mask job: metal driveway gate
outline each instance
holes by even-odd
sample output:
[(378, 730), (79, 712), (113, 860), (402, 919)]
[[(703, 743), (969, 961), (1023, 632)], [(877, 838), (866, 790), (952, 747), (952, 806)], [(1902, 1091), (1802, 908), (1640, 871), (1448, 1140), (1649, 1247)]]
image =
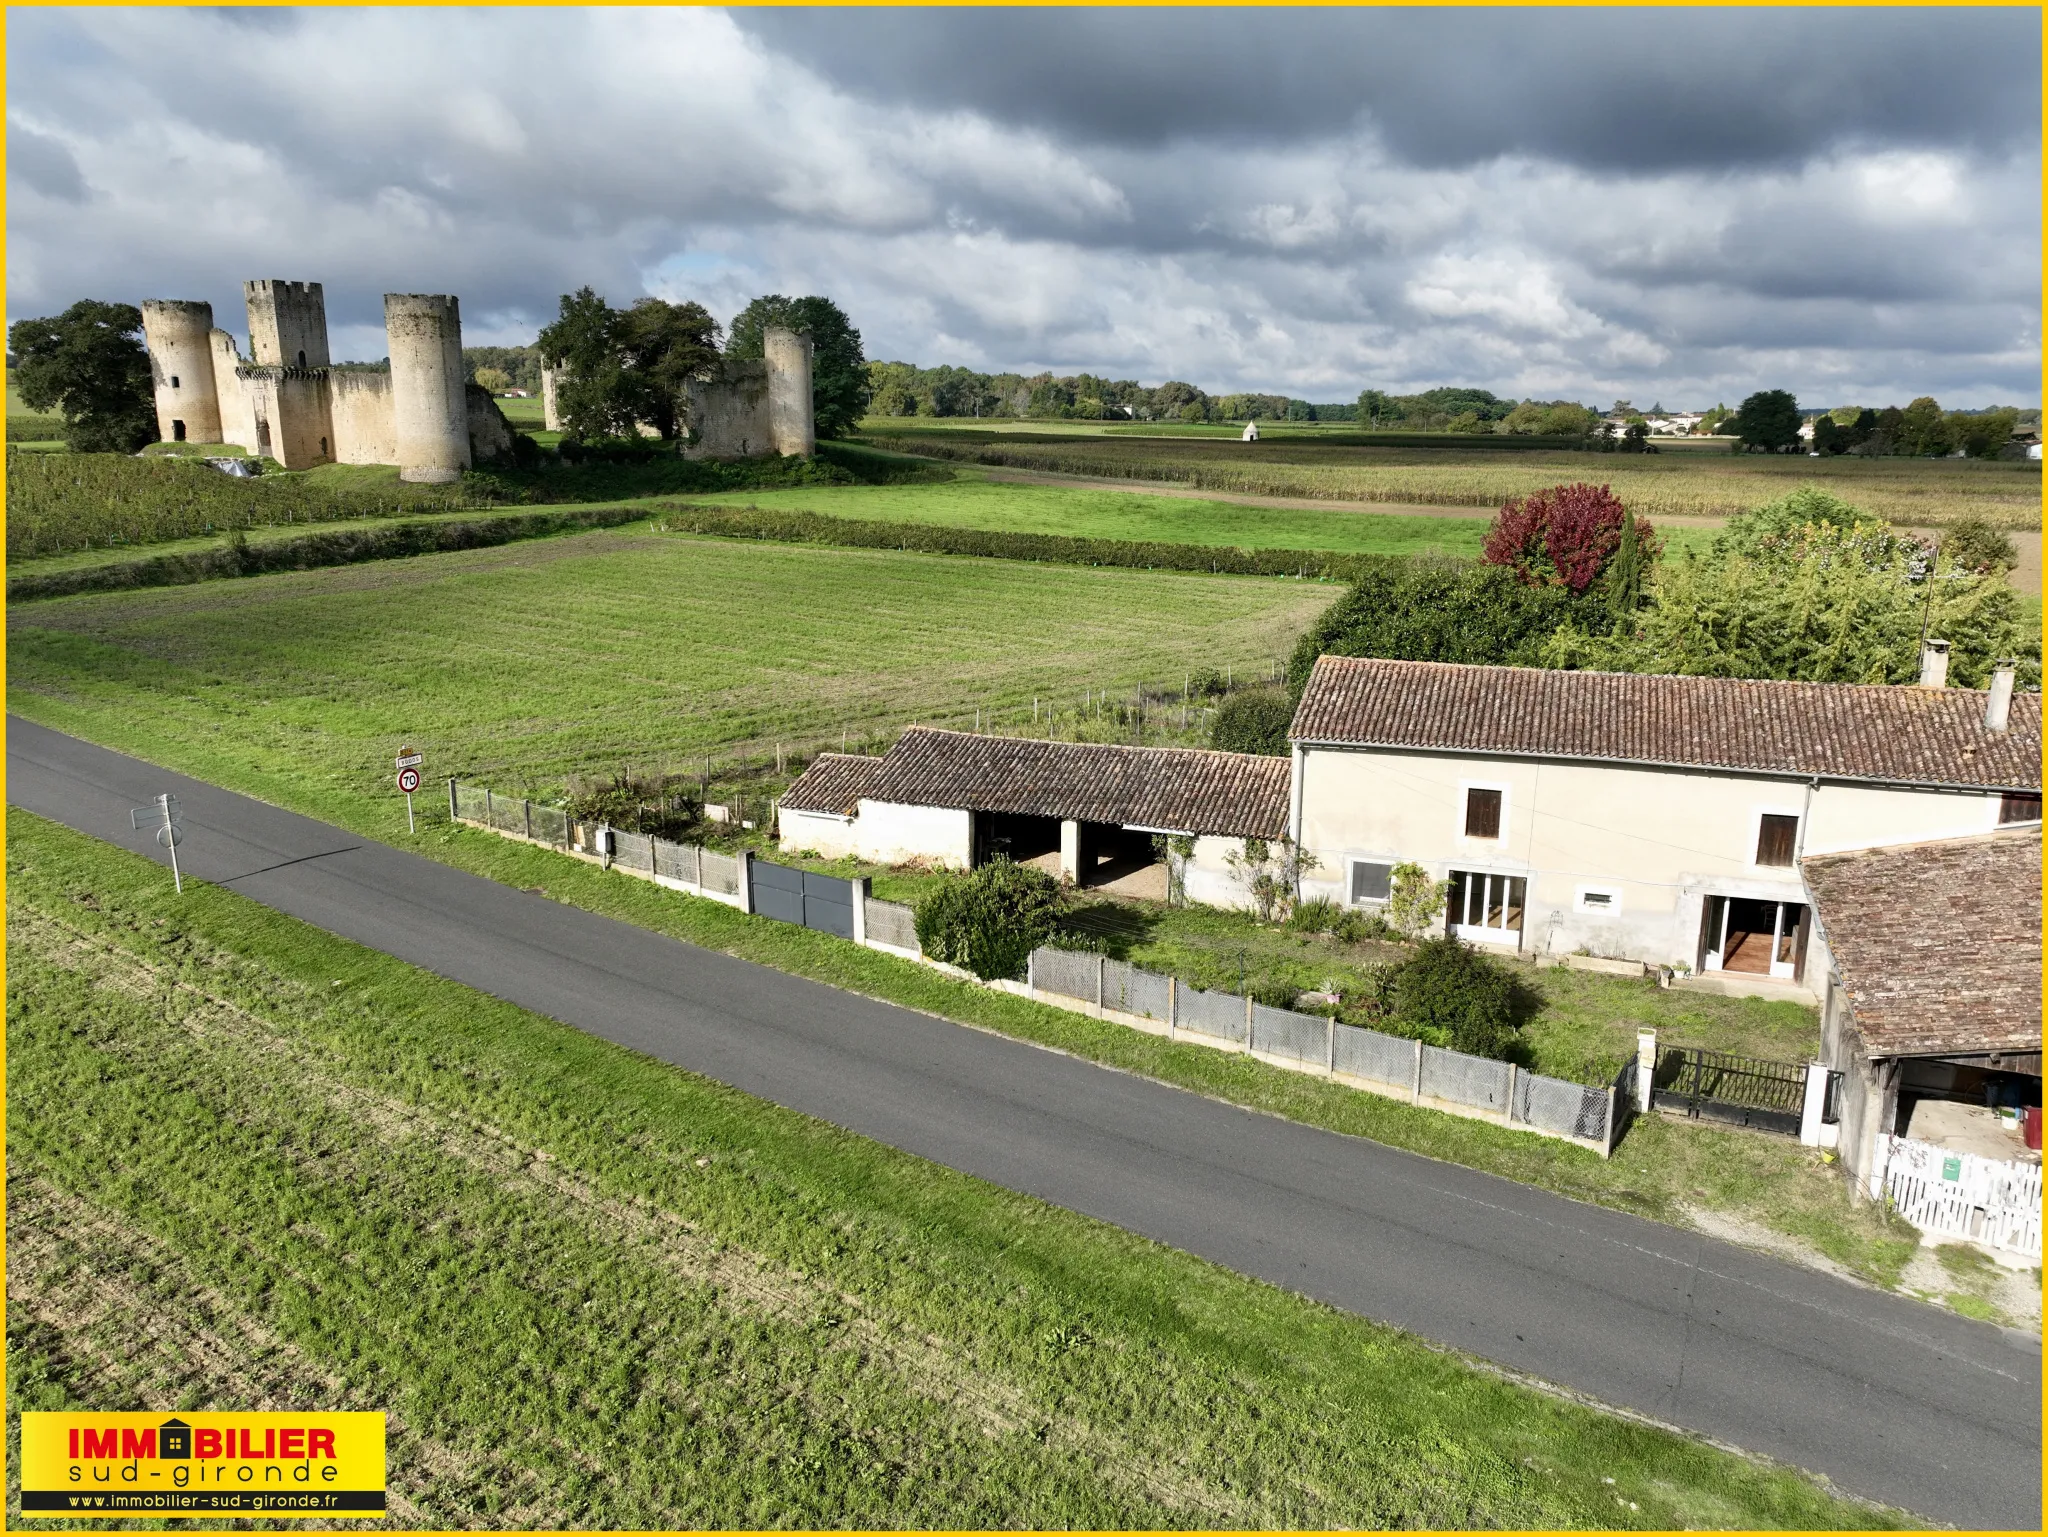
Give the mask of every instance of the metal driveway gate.
[(855, 935), (853, 902), (858, 899), (858, 885), (849, 879), (824, 876), (758, 859), (752, 862), (753, 907), (756, 913), (850, 939)]
[(1653, 1083), (1653, 1106), (1688, 1116), (1797, 1136), (1800, 1132), (1807, 1070), (1803, 1066), (1693, 1048), (1668, 1047), (1661, 1051)]

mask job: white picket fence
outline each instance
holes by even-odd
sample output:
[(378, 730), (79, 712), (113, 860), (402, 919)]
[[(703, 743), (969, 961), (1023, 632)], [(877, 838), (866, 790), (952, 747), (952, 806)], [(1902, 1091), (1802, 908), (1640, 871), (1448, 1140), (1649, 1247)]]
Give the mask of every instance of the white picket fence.
[(2043, 1176), (2041, 1166), (1992, 1159), (1890, 1134), (1880, 1134), (1873, 1163), (1872, 1197), (1887, 1196), (1899, 1216), (1932, 1237), (1963, 1238), (2038, 1259), (2042, 1256)]

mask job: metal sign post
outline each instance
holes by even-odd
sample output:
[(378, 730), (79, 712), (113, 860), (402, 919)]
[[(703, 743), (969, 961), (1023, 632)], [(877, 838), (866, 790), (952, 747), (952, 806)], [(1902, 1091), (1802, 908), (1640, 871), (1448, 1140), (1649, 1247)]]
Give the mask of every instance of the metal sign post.
[(167, 793), (158, 797), (155, 805), (131, 809), (131, 827), (139, 831), (149, 822), (158, 822), (154, 841), (169, 851), (175, 890), (182, 895), (182, 878), (176, 851), (183, 838), (178, 801)]
[(418, 790), (421, 780), (419, 768), (423, 761), (423, 754), (416, 753), (408, 746), (402, 748), (396, 760), (398, 788), (406, 795), (409, 835), (415, 832), (413, 795)]

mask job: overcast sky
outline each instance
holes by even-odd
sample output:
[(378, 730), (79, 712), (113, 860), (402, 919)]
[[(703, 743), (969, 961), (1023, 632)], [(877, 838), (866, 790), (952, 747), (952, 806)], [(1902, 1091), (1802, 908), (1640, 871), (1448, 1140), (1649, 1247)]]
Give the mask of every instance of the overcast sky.
[(874, 358), (1132, 377), (1336, 400), (1456, 382), (1515, 396), (1700, 406), (1782, 386), (1810, 405), (1896, 402), (1930, 392), (1952, 407), (2040, 400), (2040, 15), (2032, 9), (1482, 10), (120, 10), (14, 8), (7, 23), (9, 318), (53, 312), (81, 297), (211, 299), (218, 323), (241, 333), (240, 280), (257, 275), (323, 281), (337, 357), (381, 357), (384, 290), (457, 292), (469, 343), (529, 341), (565, 291), (588, 282), (618, 305), (643, 293), (700, 300), (724, 321), (759, 292), (827, 293), (847, 308)]

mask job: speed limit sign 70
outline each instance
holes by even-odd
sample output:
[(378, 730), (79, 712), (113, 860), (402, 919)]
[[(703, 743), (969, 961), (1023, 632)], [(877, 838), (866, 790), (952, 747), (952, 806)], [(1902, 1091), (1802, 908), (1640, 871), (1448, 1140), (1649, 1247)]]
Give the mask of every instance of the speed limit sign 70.
[(421, 777), (417, 767), (407, 767), (397, 774), (397, 787), (406, 794), (410, 795), (417, 791), (420, 785)]

